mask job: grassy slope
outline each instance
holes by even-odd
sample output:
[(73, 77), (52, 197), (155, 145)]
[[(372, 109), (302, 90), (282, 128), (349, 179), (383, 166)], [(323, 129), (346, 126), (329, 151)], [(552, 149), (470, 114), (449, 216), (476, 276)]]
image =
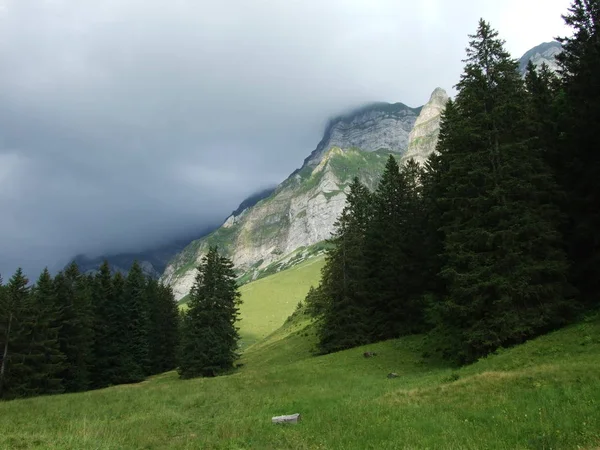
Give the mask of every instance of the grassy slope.
[[(411, 448), (476, 449), (548, 449), (597, 448), (600, 442), (600, 316), (492, 356), (473, 365), (458, 370), (422, 357), (423, 338), (418, 336), (400, 339), (326, 356), (314, 357), (309, 353), (315, 342), (314, 328), (304, 316), (299, 315), (247, 350), (242, 360), (245, 364), (238, 373), (214, 379), (178, 380), (175, 372), (161, 375), (141, 384), (115, 387), (93, 392), (0, 403), (0, 448), (121, 449), (135, 448), (304, 449), (388, 449)], [(269, 423), (272, 415), (302, 412), (303, 421), (295, 426), (276, 426)], [(366, 349), (377, 351), (379, 356), (366, 360), (361, 354)], [(386, 379), (388, 372), (397, 372), (400, 378)], [(254, 326), (265, 334), (270, 325)], [(273, 276), (270, 282), (277, 282), (286, 272)]]
[(317, 285), (324, 260), (322, 256), (304, 262), (288, 270), (258, 280), (242, 286), (240, 290), (243, 302), (241, 310), (240, 334), (242, 339), (241, 346), (246, 348), (276, 330), (294, 310), (299, 302), (303, 300), (311, 284)]

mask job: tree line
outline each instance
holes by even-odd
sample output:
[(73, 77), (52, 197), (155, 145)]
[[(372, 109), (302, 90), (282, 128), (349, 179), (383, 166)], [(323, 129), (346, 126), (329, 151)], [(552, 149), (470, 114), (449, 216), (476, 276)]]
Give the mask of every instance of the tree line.
[(557, 57), (560, 69), (557, 75), (544, 66), (537, 70), (530, 62), (524, 79), (494, 29), (482, 19), (470, 41), (455, 99), (449, 101), (443, 114), (437, 150), (422, 166), (410, 160), (401, 167), (391, 155), (376, 191), (372, 192), (354, 178), (345, 207), (337, 222), (319, 286), (310, 290), (306, 300), (309, 313), (319, 318), (319, 349), (323, 354), (413, 333), (428, 333), (430, 345), (444, 356), (459, 363), (469, 363), (501, 347), (513, 345), (569, 323), (583, 311), (600, 306), (600, 182), (600, 132), (600, 85), (596, 79), (600, 69), (600, 0), (575, 0), (564, 19), (574, 30), (573, 37), (561, 39), (564, 51)]
[(178, 339), (178, 310), (170, 288), (144, 276), (139, 264), (134, 263), (126, 277), (118, 273), (113, 274), (106, 261), (95, 275), (82, 274), (74, 263), (53, 277), (46, 268), (32, 287), (20, 268), (4, 286), (0, 286), (0, 399), (67, 392), (78, 392), (120, 384), (138, 382), (151, 375), (174, 369)]
[(10, 399), (30, 396), (76, 392), (141, 381), (147, 377), (177, 368), (181, 378), (218, 375), (231, 370), (236, 359), (239, 336), (235, 324), (238, 318), (238, 308), (241, 303), (232, 262), (219, 254), (217, 247), (212, 247), (200, 263), (186, 312), (180, 312), (171, 288), (145, 276), (139, 264), (135, 261), (126, 276), (112, 272), (107, 261), (103, 263), (96, 274), (82, 274), (74, 262), (53, 278), (46, 268), (32, 286), (20, 268), (4, 286), (0, 276), (0, 399)]

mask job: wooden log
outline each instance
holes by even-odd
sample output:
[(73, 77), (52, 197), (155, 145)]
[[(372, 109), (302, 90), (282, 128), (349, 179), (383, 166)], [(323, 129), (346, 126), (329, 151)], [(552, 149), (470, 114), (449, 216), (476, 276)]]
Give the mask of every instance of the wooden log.
[(298, 413), (290, 415), (277, 416), (272, 418), (272, 423), (288, 423), (297, 424), (300, 419), (300, 415), (301, 414)]

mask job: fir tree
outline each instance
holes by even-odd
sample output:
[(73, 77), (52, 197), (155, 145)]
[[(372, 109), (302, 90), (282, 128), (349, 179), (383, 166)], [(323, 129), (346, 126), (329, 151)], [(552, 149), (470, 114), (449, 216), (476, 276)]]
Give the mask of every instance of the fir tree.
[(131, 267), (127, 276), (124, 289), (121, 306), (124, 313), (125, 331), (124, 347), (122, 350), (121, 361), (127, 360), (130, 364), (124, 376), (129, 382), (142, 381), (149, 372), (148, 334), (149, 330), (149, 308), (147, 301), (146, 281), (144, 275), (138, 262), (136, 260)]
[(561, 247), (561, 237), (557, 230), (560, 215), (552, 203), (556, 187), (537, 141), (529, 141), (526, 95), (515, 61), (510, 58), (496, 32), (486, 22), (481, 21), (476, 35), (471, 38), (464, 72), (458, 85), (456, 102), (445, 116), (439, 146), (442, 171), (439, 177), (440, 194), (438, 204), (442, 212), (442, 232), (444, 236), (443, 268), (440, 273), (447, 287), (447, 294), (437, 307), (438, 323), (448, 355), (463, 362), (471, 361), (503, 345), (516, 344), (564, 322), (570, 308), (565, 298), (568, 287), (565, 281), (567, 266)]
[(93, 361), (92, 355), (93, 343), (93, 312), (91, 302), (91, 286), (88, 286), (87, 277), (81, 275), (76, 264), (72, 263), (65, 271), (58, 274), (54, 280), (54, 286), (56, 298), (59, 307), (61, 327), (59, 333), (60, 351), (66, 356), (65, 367), (61, 374), (66, 392), (72, 392), (86, 391), (91, 385), (90, 372)]
[(92, 373), (92, 387), (97, 388), (105, 387), (115, 383), (117, 376), (115, 372), (118, 366), (116, 359), (120, 352), (120, 343), (123, 332), (120, 309), (115, 294), (111, 272), (108, 262), (104, 261), (95, 277), (91, 280), (92, 288), (92, 300), (94, 315), (94, 361)]
[(150, 306), (149, 351), (150, 369), (150, 373), (155, 374), (160, 373), (174, 369), (177, 365), (176, 360), (178, 341), (179, 313), (177, 305), (170, 287), (160, 284), (155, 280), (149, 279), (147, 285), (147, 300)]
[(316, 292), (320, 298), (315, 305), (314, 298), (309, 299), (309, 307), (315, 307), (324, 316), (318, 330), (320, 352), (328, 353), (342, 350), (364, 344), (369, 342), (368, 310), (363, 297), (365, 290), (361, 285), (363, 268), (364, 238), (371, 214), (370, 209), (371, 197), (367, 188), (355, 176), (346, 200), (346, 205), (335, 225), (335, 231), (331, 242), (334, 246), (327, 253), (325, 266), (323, 267), (321, 283)]
[(0, 306), (0, 315), (2, 322), (0, 330), (2, 341), (2, 364), (0, 368), (0, 398), (12, 398), (27, 395), (28, 380), (31, 376), (31, 372), (25, 361), (29, 341), (27, 331), (24, 326), (24, 321), (29, 312), (29, 298), (30, 292), (27, 279), (19, 267), (3, 290), (2, 302)]
[(233, 363), (238, 356), (237, 351), (239, 336), (235, 325), (238, 318), (238, 308), (241, 302), (235, 279), (233, 264), (228, 258), (219, 255), (217, 247), (211, 247), (199, 266), (195, 282), (190, 293), (189, 309), (184, 317), (182, 328), (179, 373), (182, 378), (190, 378), (200, 376), (215, 376), (233, 368)]
[(572, 279), (586, 302), (599, 305), (600, 275), (600, 240), (597, 233), (600, 228), (600, 186), (598, 182), (600, 175), (600, 131), (597, 126), (600, 121), (600, 84), (597, 77), (600, 71), (600, 0), (575, 0), (563, 20), (575, 31), (572, 37), (559, 39), (563, 46), (563, 52), (556, 57), (560, 65), (561, 85), (564, 96), (559, 126), (562, 160), (558, 176), (568, 197), (565, 210), (569, 217), (568, 238), (569, 256), (573, 263)]
[(373, 217), (366, 234), (365, 255), (365, 285), (369, 292), (372, 340), (384, 340), (422, 330), (422, 309), (421, 302), (423, 285), (421, 264), (420, 229), (422, 217), (420, 193), (420, 168), (413, 160), (401, 171), (394, 157), (390, 155), (382, 177), (374, 196), (374, 206)]
[(60, 351), (59, 334), (61, 326), (59, 319), (59, 310), (57, 305), (53, 280), (47, 268), (43, 270), (29, 298), (28, 317), (23, 319), (23, 325), (28, 331), (29, 341), (27, 355), (24, 360), (30, 374), (27, 384), (28, 395), (53, 394), (62, 393), (64, 389), (60, 375), (64, 367), (65, 355)]

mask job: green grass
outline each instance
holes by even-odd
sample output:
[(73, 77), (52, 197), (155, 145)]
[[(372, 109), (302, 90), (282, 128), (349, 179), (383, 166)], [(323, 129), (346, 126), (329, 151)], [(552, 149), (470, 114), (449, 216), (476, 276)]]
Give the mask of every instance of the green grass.
[(246, 348), (276, 330), (296, 308), (298, 302), (303, 301), (311, 285), (317, 285), (320, 278), (320, 271), (324, 261), (323, 256), (310, 259), (287, 270), (258, 280), (242, 286), (240, 290), (243, 303), (240, 309), (241, 320), (240, 324), (241, 346)]
[[(256, 338), (268, 335), (248, 348), (242, 358), (243, 367), (234, 374), (212, 379), (179, 380), (174, 372), (160, 375), (140, 384), (114, 387), (97, 391), (0, 403), (0, 448), (83, 449), (423, 449), (591, 449), (600, 447), (600, 315), (514, 348), (501, 351), (470, 366), (456, 369), (440, 361), (423, 357), (424, 337), (414, 336), (315, 358), (310, 352), (316, 342), (314, 323), (299, 312), (279, 327), (260, 311), (278, 310), (283, 303), (289, 312), (296, 307), (291, 294), (309, 288), (298, 280), (312, 281), (309, 264), (261, 280), (244, 294), (246, 302), (243, 312), (242, 333)], [(271, 416), (301, 412), (303, 420), (297, 425), (271, 425)], [(361, 354), (367, 350), (378, 352), (378, 356), (366, 359)], [(398, 378), (386, 379), (389, 372), (398, 373)], [(287, 313), (280, 312), (281, 323)]]

